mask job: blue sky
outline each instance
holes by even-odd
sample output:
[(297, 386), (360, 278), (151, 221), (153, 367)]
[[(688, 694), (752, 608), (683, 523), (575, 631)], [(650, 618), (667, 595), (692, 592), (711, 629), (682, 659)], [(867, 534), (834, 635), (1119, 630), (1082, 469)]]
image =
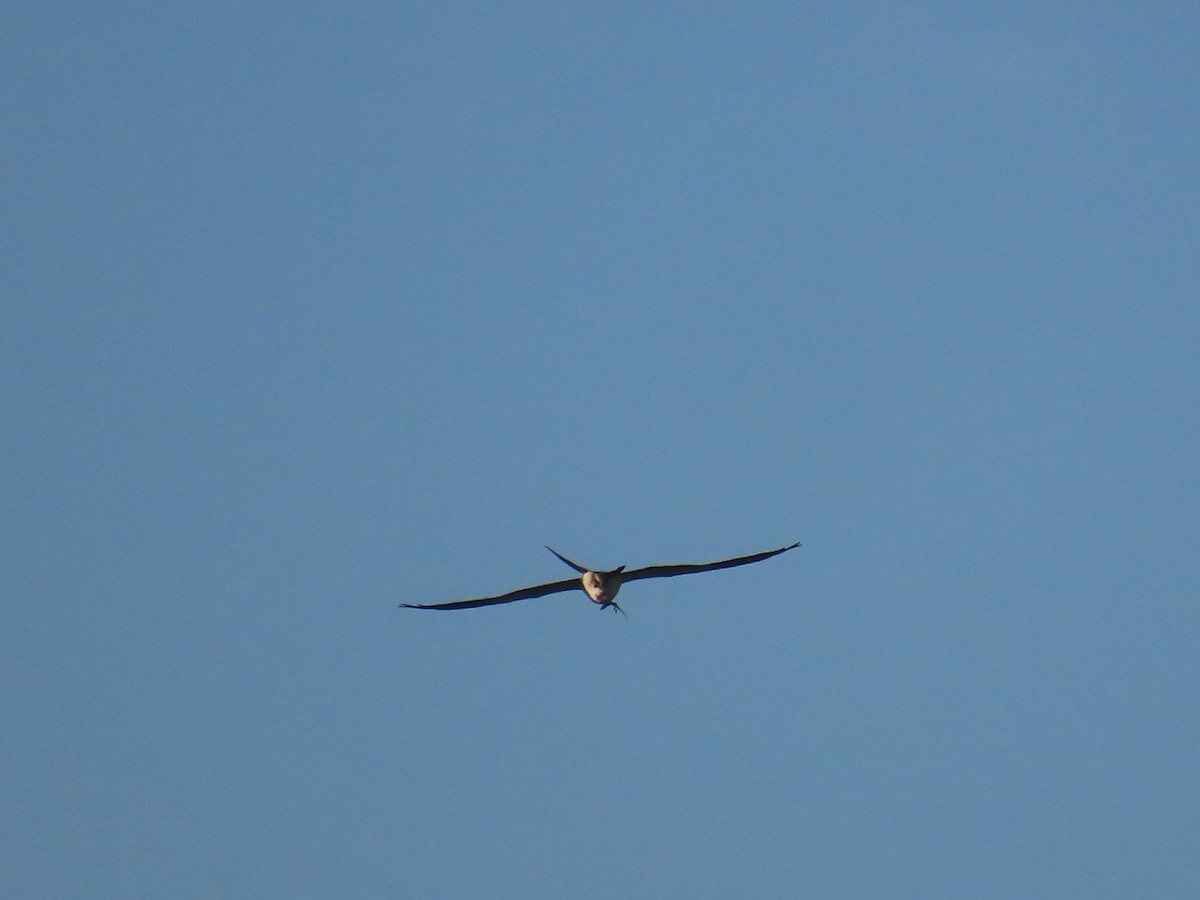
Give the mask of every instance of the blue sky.
[[(1195, 542), (1200, 520), (1200, 222), (1200, 16), (1190, 4), (599, 4), (216, 4), (9, 4), (0, 16), (3, 184), (0, 361), (4, 603), (0, 631), (0, 881), (16, 897), (1194, 897), (1200, 886), (1200, 617)], [(718, 559), (801, 541), (803, 549), (746, 569), (628, 586), (625, 621), (572, 594), (456, 614), (398, 610), (397, 602), (444, 602), (567, 576), (543, 543), (595, 567)]]

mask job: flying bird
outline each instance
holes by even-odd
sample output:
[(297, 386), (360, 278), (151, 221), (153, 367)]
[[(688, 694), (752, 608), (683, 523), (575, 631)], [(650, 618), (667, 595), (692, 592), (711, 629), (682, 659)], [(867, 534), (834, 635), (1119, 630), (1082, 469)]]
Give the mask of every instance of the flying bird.
[(623, 583), (644, 579), (670, 577), (735, 567), (759, 562), (800, 546), (800, 541), (781, 548), (740, 557), (713, 562), (696, 564), (655, 565), (628, 571), (624, 565), (611, 570), (596, 570), (588, 569), (572, 561), (548, 546), (546, 548), (560, 560), (583, 576), (519, 589), (501, 595), (437, 604), (400, 604), (402, 608), (419, 609), (454, 610), (509, 603), (582, 588), (592, 601), (602, 608), (612, 607), (618, 612), (625, 613), (614, 600)]

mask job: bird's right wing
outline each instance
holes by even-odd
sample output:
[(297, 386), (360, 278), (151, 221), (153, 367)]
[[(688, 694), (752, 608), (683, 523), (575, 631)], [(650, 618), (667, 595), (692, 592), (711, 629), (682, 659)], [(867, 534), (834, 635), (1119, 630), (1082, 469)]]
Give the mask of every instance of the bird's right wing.
[(520, 589), (502, 595), (437, 604), (415, 604), (403, 603), (399, 606), (404, 608), (448, 610), (463, 609), (508, 603), (575, 589), (582, 589), (581, 579), (574, 578)]
[(747, 565), (773, 557), (802, 545), (798, 542), (788, 546), (747, 556), (707, 563), (650, 566), (624, 573), (622, 581), (630, 581), (650, 578), (667, 577), (710, 571)]

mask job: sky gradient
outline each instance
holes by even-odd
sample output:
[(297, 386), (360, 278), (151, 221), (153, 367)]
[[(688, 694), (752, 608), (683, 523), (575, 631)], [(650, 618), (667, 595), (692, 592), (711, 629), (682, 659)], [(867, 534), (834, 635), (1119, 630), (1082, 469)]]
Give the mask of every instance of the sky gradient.
[[(444, 3), (6, 5), (2, 25), (0, 428), (0, 616), (0, 894), (21, 898), (630, 897), (1194, 898), (1200, 890), (1200, 614), (1195, 542), (1200, 524), (1200, 13), (1189, 4), (651, 4)], [(721, 559), (801, 541), (804, 548), (744, 569), (628, 585), (625, 620), (573, 593), (452, 614), (399, 609), (568, 577), (543, 544), (596, 568)]]

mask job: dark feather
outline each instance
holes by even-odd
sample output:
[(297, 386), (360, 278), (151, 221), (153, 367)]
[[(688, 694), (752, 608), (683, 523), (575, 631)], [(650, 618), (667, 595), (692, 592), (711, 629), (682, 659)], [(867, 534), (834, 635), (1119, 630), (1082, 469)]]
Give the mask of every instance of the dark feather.
[(586, 569), (578, 564), (568, 559), (547, 545), (543, 546), (560, 560), (576, 571), (582, 574), (586, 573)]
[(399, 604), (404, 608), (449, 610), (470, 608), (508, 603), (575, 589), (582, 589), (581, 579), (569, 579), (520, 589), (498, 596), (488, 597), (437, 604)]
[(674, 576), (730, 568), (750, 564), (770, 558), (800, 546), (800, 542), (778, 549), (742, 557), (701, 564), (684, 564), (651, 566), (626, 572), (622, 577), (622, 582), (626, 582), (643, 579)]

